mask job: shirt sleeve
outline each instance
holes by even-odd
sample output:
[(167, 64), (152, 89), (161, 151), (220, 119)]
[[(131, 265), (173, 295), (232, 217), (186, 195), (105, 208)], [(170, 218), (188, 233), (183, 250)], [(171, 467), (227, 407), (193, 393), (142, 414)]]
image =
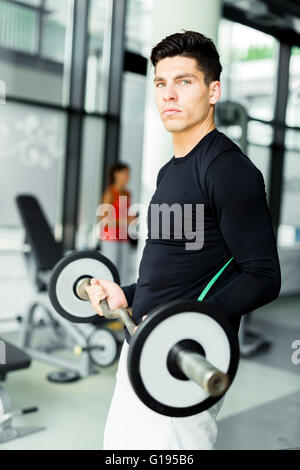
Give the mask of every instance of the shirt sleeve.
[(121, 288), (123, 291), (127, 300), (128, 306), (129, 307), (133, 306), (132, 305), (136, 289), (137, 283), (130, 284), (132, 285), (121, 287)]
[(247, 157), (237, 152), (231, 151), (219, 155), (208, 166), (205, 179), (205, 188), (209, 203), (228, 249), (240, 269), (239, 275), (216, 293), (207, 299), (207, 303), (230, 316), (245, 314), (270, 302), (279, 296), (281, 284), (281, 275), (275, 236), (267, 204), (264, 180), (261, 172)]

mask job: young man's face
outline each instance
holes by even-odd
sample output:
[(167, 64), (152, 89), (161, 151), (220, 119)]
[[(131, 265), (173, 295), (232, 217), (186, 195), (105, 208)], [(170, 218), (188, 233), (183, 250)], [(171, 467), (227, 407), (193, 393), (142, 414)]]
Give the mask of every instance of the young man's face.
[(174, 133), (182, 132), (200, 124), (205, 121), (209, 114), (213, 112), (213, 105), (217, 102), (220, 97), (220, 81), (213, 81), (207, 86), (204, 81), (204, 73), (198, 69), (196, 59), (185, 57), (179, 55), (172, 57), (168, 57), (159, 61), (156, 66), (154, 82), (156, 89), (156, 102), (162, 120), (167, 131)]

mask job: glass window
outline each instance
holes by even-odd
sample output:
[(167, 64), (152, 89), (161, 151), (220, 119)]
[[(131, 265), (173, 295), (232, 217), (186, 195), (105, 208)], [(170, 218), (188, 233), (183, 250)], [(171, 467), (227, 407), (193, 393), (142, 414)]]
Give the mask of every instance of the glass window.
[(41, 55), (46, 58), (49, 58), (55, 61), (62, 63), (64, 62), (65, 47), (68, 12), (68, 2), (65, 0), (46, 0), (45, 7), (46, 13), (42, 16), (41, 47)]
[(262, 172), (265, 184), (265, 189), (268, 198), (269, 179), (269, 175), (270, 153), (270, 148), (265, 146), (260, 146), (253, 144), (248, 144), (247, 154), (248, 156), (258, 169)]
[(269, 175), (270, 165), (271, 151), (270, 147), (273, 137), (273, 129), (270, 125), (254, 121), (249, 121), (248, 126), (248, 141), (247, 154), (256, 166), (262, 173), (264, 178), (265, 185), (265, 189), (268, 197), (269, 181)]
[(41, 0), (15, 0), (17, 1), (24, 4), (25, 3), (32, 6), (40, 6), (41, 2)]
[(0, 107), (0, 130), (1, 150), (0, 159), (1, 163), (0, 182), (1, 190), (5, 197), (0, 205), (0, 250), (7, 249), (20, 249), (23, 241), (23, 230), (19, 215), (16, 208), (15, 199), (18, 194), (25, 193), (37, 196), (44, 209), (49, 222), (53, 228), (60, 223), (61, 214), (62, 182), (65, 145), (65, 136), (66, 118), (64, 113), (51, 110), (17, 104), (8, 103)]
[(131, 199), (132, 203), (140, 203), (141, 178), (143, 149), (143, 139), (144, 119), (145, 107), (146, 85), (146, 77), (141, 75), (135, 74), (131, 72), (127, 72), (123, 74), (123, 82), (121, 122), (120, 151), (120, 161), (127, 163), (130, 167), (130, 182), (128, 187), (131, 192)]
[[(285, 136), (285, 148), (286, 148), (284, 165), (282, 197), (281, 216), (279, 231), (279, 244), (283, 246), (292, 246), (300, 243), (300, 213), (299, 209), (300, 203), (300, 132), (295, 130), (287, 129)], [(289, 93), (287, 106), (286, 121), (287, 125), (294, 126), (300, 126), (300, 119), (299, 115), (300, 105), (300, 48), (294, 47), (291, 51), (291, 55), (289, 71)]]
[(5, 83), (7, 96), (17, 97), (50, 103), (60, 104), (68, 102), (63, 95), (69, 78), (67, 73), (69, 69), (64, 67), (64, 57), (67, 57), (66, 47), (71, 48), (71, 41), (67, 41), (67, 37), (71, 36), (72, 10), (67, 10), (68, 0), (45, 0), (42, 7), (25, 5), (21, 3), (11, 3), (6, 0), (0, 0), (0, 68), (1, 74), (0, 79)]
[(11, 50), (16, 50), (21, 52), (25, 52), (29, 54), (36, 54), (38, 50), (38, 36), (39, 32), (38, 28), (39, 22), (39, 12), (34, 8), (29, 8), (23, 5), (19, 5), (14, 3), (10, 3), (6, 0), (0, 0), (0, 48)]
[(299, 209), (300, 205), (300, 131), (287, 130), (285, 138), (285, 148), (286, 146), (283, 179), (282, 201), (281, 212), (281, 217), (279, 229), (279, 244), (287, 246), (289, 245), (293, 245), (300, 242), (300, 213)]
[(300, 213), (299, 209), (300, 205), (300, 163), (299, 152), (290, 151), (286, 151), (285, 158), (284, 171), (283, 190), (281, 212), (281, 222), (279, 234), (279, 244), (284, 245), (293, 245), (300, 242)]
[(151, 37), (152, 20), (153, 0), (128, 0), (127, 7), (127, 12), (125, 36), (125, 49), (148, 58), (149, 52), (149, 41)]
[(88, 112), (105, 112), (107, 109), (108, 83), (109, 70), (110, 50), (111, 19), (112, 11), (112, 4), (111, 0), (91, 0), (89, 13), (88, 26), (88, 46), (87, 69), (86, 85), (85, 108)]
[(277, 62), (278, 43), (273, 37), (243, 25), (222, 19), (220, 22), (218, 38), (218, 48), (223, 69), (221, 80), (223, 91), (222, 95), (224, 99), (238, 101), (247, 108), (249, 116), (267, 120), (273, 119), (276, 84)]
[(32, 54), (51, 59), (63, 63), (64, 59), (65, 38), (66, 28), (68, 4), (68, 0), (44, 0), (42, 4), (39, 0), (22, 1), (19, 5), (17, 2), (11, 3), (7, 0), (0, 0), (0, 47)]
[(300, 151), (300, 132), (289, 129), (287, 131), (286, 129), (285, 140), (285, 147), (290, 150), (296, 150)]
[(82, 157), (82, 167), (80, 175), (79, 219), (79, 228), (76, 237), (76, 249), (95, 248), (98, 242), (96, 229), (97, 221), (96, 211), (101, 201), (102, 187), (103, 148), (105, 125), (105, 121), (94, 117), (87, 117), (84, 119), (83, 134)]
[(286, 123), (291, 126), (300, 126), (300, 48), (294, 47), (291, 51), (291, 55), (289, 71), (290, 76), (289, 87), (289, 94), (287, 108)]
[(273, 129), (270, 125), (250, 120), (248, 123), (248, 139), (249, 143), (257, 144), (266, 146), (271, 145), (273, 138)]

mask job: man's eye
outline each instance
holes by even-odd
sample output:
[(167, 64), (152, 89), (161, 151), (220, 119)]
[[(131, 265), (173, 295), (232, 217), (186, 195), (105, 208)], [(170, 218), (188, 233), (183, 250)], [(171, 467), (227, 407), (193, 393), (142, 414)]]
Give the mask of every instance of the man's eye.
[[(181, 84), (190, 84), (191, 82), (192, 81), (185, 79), (187, 80), (182, 80), (178, 83)], [(156, 86), (158, 88), (160, 88), (164, 86), (164, 83), (160, 82), (162, 83), (157, 83)]]

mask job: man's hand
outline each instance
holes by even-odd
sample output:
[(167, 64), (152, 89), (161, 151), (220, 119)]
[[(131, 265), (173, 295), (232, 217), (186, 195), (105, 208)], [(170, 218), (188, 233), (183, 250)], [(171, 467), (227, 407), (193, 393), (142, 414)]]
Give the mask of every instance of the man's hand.
[(103, 316), (100, 306), (100, 301), (106, 299), (110, 310), (114, 310), (118, 308), (127, 308), (127, 300), (123, 291), (120, 286), (116, 283), (112, 281), (92, 278), (90, 282), (90, 286), (86, 288), (89, 297), (93, 308), (101, 316)]
[[(147, 317), (147, 315), (145, 315), (142, 317), (142, 321), (144, 321)], [(135, 333), (139, 325), (137, 325), (134, 329), (133, 333)]]

